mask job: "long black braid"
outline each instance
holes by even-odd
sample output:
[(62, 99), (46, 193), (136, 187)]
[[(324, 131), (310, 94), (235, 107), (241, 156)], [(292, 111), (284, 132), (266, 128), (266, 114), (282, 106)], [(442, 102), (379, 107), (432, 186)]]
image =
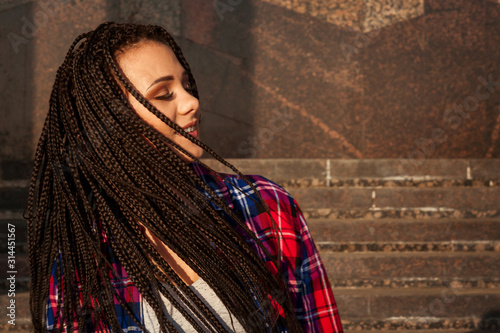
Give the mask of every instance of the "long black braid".
[[(46, 308), (51, 273), (54, 268), (59, 281), (57, 313), (61, 312), (53, 331), (75, 331), (74, 322), (78, 322), (78, 330), (84, 331), (101, 329), (122, 332), (115, 309), (115, 300), (141, 327), (136, 310), (115, 291), (112, 280), (120, 280), (122, 276), (112, 265), (115, 256), (141, 294), (154, 310), (162, 332), (176, 332), (175, 328), (162, 311), (160, 294), (164, 295), (200, 333), (204, 331), (171, 293), (175, 293), (201, 322), (215, 332), (225, 332), (224, 328), (208, 308), (172, 269), (142, 232), (144, 226), (148, 229), (204, 279), (248, 332), (267, 332), (266, 326), (275, 331), (278, 314), (268, 304), (270, 295), (282, 295), (275, 298), (285, 313), (285, 320), (279, 319), (293, 332), (301, 332), (285, 283), (281, 278), (279, 241), (275, 244), (278, 255), (272, 258), (279, 275), (275, 277), (245, 239), (253, 239), (269, 257), (270, 254), (237, 214), (203, 182), (194, 169), (172, 150), (172, 146), (202, 165), (216, 176), (223, 178), (184, 149), (151, 127), (136, 114), (122, 90), (121, 86), (157, 117), (181, 135), (198, 145), (245, 180), (258, 197), (257, 203), (268, 213), (275, 233), (279, 233), (266, 204), (253, 184), (233, 166), (200, 141), (189, 135), (159, 111), (132, 86), (117, 64), (115, 56), (145, 40), (157, 41), (169, 45), (188, 74), (193, 96), (199, 98), (195, 81), (180, 49), (170, 35), (161, 27), (149, 25), (119, 24), (108, 22), (78, 37), (71, 46), (56, 76), (50, 100), (49, 110), (36, 151), (27, 211), (31, 281), (30, 304), (35, 331), (46, 331)], [(224, 211), (225, 215), (213, 208), (206, 197), (197, 187), (203, 188), (210, 196), (210, 200)], [(246, 233), (243, 238), (227, 220), (237, 224)], [(162, 283), (171, 287), (168, 291)]]

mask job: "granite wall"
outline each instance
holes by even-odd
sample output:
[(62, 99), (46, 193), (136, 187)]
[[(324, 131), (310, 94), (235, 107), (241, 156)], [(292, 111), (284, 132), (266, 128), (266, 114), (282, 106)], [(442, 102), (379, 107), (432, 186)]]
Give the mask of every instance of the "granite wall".
[(499, 156), (500, 102), (500, 72), (497, 63), (499, 56), (500, 4), (496, 1), (426, 1), (422, 0), (402, 1), (328, 1), (298, 0), (233, 1), (232, 7), (219, 0), (219, 10), (214, 11), (211, 3), (200, 6), (197, 1), (183, 1), (183, 12), (187, 17), (182, 20), (183, 36), (188, 41), (186, 50), (201, 81), (202, 95), (211, 120), (207, 122), (207, 141), (228, 157), (320, 157), (343, 158), (490, 158)]
[(203, 111), (202, 140), (224, 157), (367, 158), (500, 158), (500, 71), (497, 63), (500, 53), (500, 1), (486, 0), (376, 0), (336, 1), (290, 0), (172, 0), (168, 1), (80, 0), (0, 0), (0, 90), (0, 158), (5, 173), (16, 173), (32, 157), (48, 105), (48, 99), (55, 73), (68, 47), (78, 34), (96, 27), (103, 20), (150, 22), (164, 25), (179, 41), (197, 79)]

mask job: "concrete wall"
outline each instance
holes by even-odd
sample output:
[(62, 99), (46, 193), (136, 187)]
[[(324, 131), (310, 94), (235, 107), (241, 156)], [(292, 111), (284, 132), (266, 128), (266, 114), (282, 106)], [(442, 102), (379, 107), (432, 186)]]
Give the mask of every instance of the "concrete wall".
[[(193, 52), (188, 48), (196, 70), (203, 78), (216, 76), (202, 87), (202, 95), (213, 113), (214, 122), (209, 124), (208, 141), (231, 157), (251, 157), (409, 158), (497, 157), (500, 153), (498, 134), (500, 129), (499, 88), (484, 88), (483, 79), (499, 82), (500, 74), (497, 60), (500, 51), (499, 34), (499, 1), (446, 1), (415, 0), (409, 1), (385, 0), (344, 1), (284, 0), (247, 1), (241, 0), (233, 6), (220, 7), (219, 14), (207, 3), (201, 9), (197, 1), (183, 1), (183, 36), (192, 42)], [(239, 123), (252, 126), (240, 131)], [(234, 120), (230, 128), (235, 130), (227, 131), (229, 119)]]
[(48, 100), (55, 73), (71, 43), (78, 34), (94, 28), (104, 20), (148, 22), (164, 25), (179, 41), (198, 81), (203, 111), (202, 139), (223, 157), (368, 158), (492, 158), (500, 156), (500, 94), (496, 82), (500, 81), (500, 73), (497, 62), (500, 51), (500, 1), (481, 0), (443, 1), (420, 0), (296, 1), (270, 0), (188, 0), (150, 1), (98, 0), (90, 1), (72, 0), (0, 1), (0, 69), (2, 74), (0, 78), (0, 159), (4, 174), (18, 173), (26, 169), (32, 156), (48, 106)]

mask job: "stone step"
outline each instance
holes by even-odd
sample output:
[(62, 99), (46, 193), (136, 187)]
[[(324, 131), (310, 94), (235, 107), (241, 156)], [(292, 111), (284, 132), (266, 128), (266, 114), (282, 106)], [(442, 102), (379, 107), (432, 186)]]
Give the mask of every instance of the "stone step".
[(329, 219), (316, 219), (310, 218), (307, 222), (311, 233), (315, 242), (369, 242), (374, 243), (397, 242), (440, 242), (463, 241), (500, 241), (500, 218), (466, 219), (435, 218), (423, 219)]
[[(313, 237), (330, 275), (339, 281), (362, 281), (383, 280), (389, 278), (438, 278), (452, 280), (457, 277), (490, 279), (498, 276), (492, 268), (500, 263), (500, 247), (498, 239), (498, 221), (490, 219), (478, 221), (460, 220), (428, 221), (394, 220), (372, 221), (368, 220), (346, 221), (313, 220), (309, 224)], [(21, 240), (23, 228), (16, 227), (15, 259), (19, 277), (27, 277), (29, 274), (26, 242)], [(1, 233), (0, 254), (0, 266), (7, 267), (7, 252), (6, 233)], [(343, 282), (342, 285), (359, 285), (359, 282)], [(4, 278), (6, 273), (0, 271), (0, 277)], [(448, 226), (453, 231), (445, 231)], [(5, 220), (0, 223), (6, 227)], [(473, 229), (477, 222), (477, 230)]]
[[(412, 333), (486, 333), (499, 332), (495, 329), (500, 326), (492, 319), (488, 319), (483, 321), (472, 318), (455, 318), (451, 319), (432, 319), (425, 321), (423, 319), (417, 320), (397, 320), (391, 319), (384, 321), (358, 321), (342, 320), (345, 333), (371, 333), (375, 332), (380, 333)], [(30, 333), (33, 331), (29, 318), (23, 318), (22, 321), (17, 321), (16, 326), (12, 326), (8, 324), (0, 324), (0, 332), (7, 332)], [(419, 329), (422, 327), (436, 327), (436, 329)], [(469, 327), (467, 328), (453, 328), (455, 327)], [(491, 326), (494, 329), (486, 329)], [(361, 326), (365, 329), (360, 330)], [(481, 327), (485, 327), (484, 331)]]
[[(0, 286), (4, 285), (8, 282), (5, 279), (13, 274), (16, 276), (16, 280), (21, 284), (25, 285), (25, 282), (20, 283), (22, 279), (26, 280), (27, 279), (29, 280), (30, 273), (29, 264), (29, 258), (27, 253), (21, 253), (17, 252), (17, 246), (16, 251), (12, 257), (6, 253), (0, 253), (0, 267), (2, 268), (0, 271)], [(8, 261), (12, 259), (14, 261)]]
[[(33, 161), (21, 160), (12, 160), (4, 160), (0, 161), (0, 180), (4, 181), (28, 180), (31, 175), (33, 165)], [(0, 182), (0, 186), (3, 184)]]
[[(349, 324), (347, 328), (353, 329), (350, 323), (357, 323), (356, 328), (361, 329), (370, 329), (377, 328), (374, 323), (393, 323), (388, 327), (380, 326), (385, 329), (408, 328), (427, 329), (478, 328), (481, 320), (490, 319), (490, 325), (500, 323), (500, 317), (498, 311), (498, 304), (500, 304), (500, 289), (460, 289), (450, 288), (421, 289), (417, 288), (391, 290), (378, 288), (358, 290), (335, 288), (334, 293), (340, 315), (344, 322)], [(468, 319), (463, 325), (456, 325), (461, 321)], [(410, 326), (401, 325), (404, 323), (411, 323)]]
[[(4, 253), (7, 245), (7, 241), (11, 240), (15, 240), (17, 246), (21, 246), (22, 244), (27, 242), (27, 224), (26, 220), (17, 218), (6, 218), (4, 219), (0, 218), (0, 253)], [(8, 230), (13, 230), (14, 232), (12, 233)]]
[(314, 219), (346, 220), (355, 219), (375, 219), (377, 220), (386, 219), (467, 219), (500, 218), (500, 209), (490, 209), (488, 210), (452, 208), (434, 207), (390, 207), (350, 208), (339, 209), (325, 208), (310, 208), (304, 207), (299, 202), (299, 206), (307, 220)]
[[(342, 187), (344, 183), (339, 183), (334, 187), (285, 187), (300, 204), (305, 209), (352, 209), (356, 210), (377, 209), (387, 210), (394, 209), (439, 209), (443, 210), (456, 209), (474, 209), (482, 211), (499, 209), (498, 202), (500, 198), (500, 181), (486, 184), (485, 186), (458, 186), (446, 187), (442, 184), (436, 184), (431, 187), (425, 187), (413, 186), (416, 184), (395, 183), (389, 187), (375, 187), (367, 179), (365, 183), (361, 182), (354, 187)], [(10, 181), (1, 183), (0, 190), (0, 210), (16, 210), (25, 209), (27, 203), (28, 189), (26, 181)]]
[(474, 209), (481, 211), (496, 210), (500, 208), (500, 186), (491, 188), (383, 188), (377, 189), (355, 188), (344, 189), (340, 188), (310, 188), (306, 189), (298, 188), (290, 189), (290, 193), (296, 200), (301, 208), (314, 209), (337, 209), (364, 210), (377, 208), (383, 210), (399, 209), (404, 208), (439, 210), (458, 209)]
[(24, 220), (23, 216), (24, 208), (22, 209), (0, 209), (0, 221), (7, 220)]
[[(413, 289), (400, 291), (399, 294), (390, 294), (386, 291), (377, 289), (360, 291), (344, 290), (337, 287), (334, 291), (336, 300), (345, 330), (359, 332), (366, 331), (373, 332), (394, 331), (403, 332), (407, 330), (420, 333), (441, 332), (463, 332), (464, 330), (478, 332), (482, 330), (497, 331), (500, 326), (500, 317), (498, 311), (494, 311), (500, 302), (500, 292), (486, 293), (482, 290), (470, 289), (443, 289), (427, 290)], [(16, 304), (16, 327), (7, 326), (2, 322), (1, 331), (14, 331), (21, 332), (28, 331), (30, 327), (29, 292), (16, 292), (15, 298)], [(1, 294), (0, 299), (0, 307), (6, 307), (10, 299), (6, 294)]]
[(382, 179), (368, 179), (364, 178), (344, 179), (332, 179), (329, 181), (324, 181), (316, 179), (297, 179), (274, 181), (285, 188), (367, 188), (381, 188), (410, 187), (424, 188), (455, 187), (496, 187), (500, 186), (500, 180), (480, 180), (458, 179), (429, 179), (426, 177), (413, 177), (409, 178), (403, 177), (389, 177)]
[(7, 323), (0, 323), (0, 332), (5, 332), (5, 333), (9, 332), (26, 333), (32, 333), (33, 331), (32, 325), (29, 320), (30, 319), (26, 319), (25, 318), (26, 322), (22, 324), (20, 322), (16, 323), (16, 326), (13, 326)]
[[(393, 290), (399, 288), (405, 289), (408, 288), (467, 288), (496, 289), (500, 288), (500, 277), (490, 277), (462, 278), (458, 277), (444, 278), (435, 278), (431, 277), (425, 278), (394, 278), (390, 277), (386, 278), (358, 279), (338, 279), (334, 276), (330, 278), (333, 289), (340, 288), (365, 289), (378, 288), (384, 288)], [(21, 291), (29, 291), (30, 279), (29, 274), (22, 276), (18, 274), (16, 277), (16, 290)], [(8, 290), (9, 286), (9, 282), (4, 278), (0, 283), (0, 289)]]
[[(326, 249), (329, 245), (332, 250), (337, 246), (339, 251), (454, 251), (500, 251), (498, 244), (500, 237), (500, 218), (468, 219), (368, 219), (318, 219), (310, 218), (307, 223), (315, 243), (324, 245)], [(26, 220), (22, 219), (0, 219), (0, 253), (4, 253), (8, 234), (8, 225), (14, 225), (16, 245), (22, 248), (27, 241), (26, 228)]]
[[(418, 329), (418, 331), (412, 328), (406, 329), (399, 327), (393, 328), (391, 331), (391, 322), (377, 322), (371, 323), (372, 330), (366, 329), (358, 329), (364, 324), (360, 322), (345, 321), (343, 328), (345, 333), (375, 333), (373, 332), (382, 333), (394, 333), (396, 329), (398, 333), (472, 333), (470, 329), (454, 329), (446, 330)], [(484, 331), (479, 329), (472, 332), (475, 333), (491, 333), (491, 331)], [(356, 325), (360, 325), (359, 327)]]
[[(458, 287), (470, 287), (487, 289), (492, 288), (500, 288), (500, 278), (497, 267), (500, 263), (500, 256), (498, 252), (493, 254), (488, 252), (478, 253), (416, 253), (334, 253), (320, 250), (320, 255), (324, 263), (333, 286), (347, 288), (409, 288), (413, 287), (426, 288), (453, 286)], [(27, 253), (16, 253), (15, 260), (16, 282), (19, 288), (27, 289), (29, 282), (29, 261)], [(6, 278), (10, 276), (7, 270), (2, 270), (0, 274), (0, 286), (7, 286)], [(7, 267), (7, 256), (3, 254), (0, 258), (0, 267)]]
[[(21, 242), (15, 241), (15, 250), (16, 254), (27, 254), (29, 250), (28, 247), (28, 243), (26, 242)], [(5, 255), (10, 251), (11, 247), (10, 248), (8, 239), (1, 239), (0, 248), (0, 254)]]
[[(361, 188), (290, 188), (286, 189), (295, 199), (303, 211), (307, 211), (313, 216), (325, 218), (329, 217), (362, 218), (366, 216), (370, 218), (389, 217), (489, 217), (500, 216), (500, 187), (482, 188), (472, 188), (379, 188), (375, 189)], [(28, 192), (27, 188), (16, 188), (0, 188), (0, 218), (10, 212), (23, 211), (26, 207)]]
[[(456, 219), (460, 218), (471, 219), (496, 218), (500, 217), (500, 208), (487, 210), (460, 208), (426, 207), (371, 207), (367, 208), (357, 207), (331, 208), (326, 207), (318, 208), (309, 208), (298, 201), (298, 203), (306, 219), (333, 219), (337, 220), (352, 219), (433, 219), (452, 218)], [(18, 205), (17, 209), (10, 208), (6, 209), (0, 209), (0, 221), (11, 219), (23, 220), (22, 214), (25, 207), (22, 205)]]
[[(320, 253), (333, 286), (348, 288), (409, 288), (414, 287), (423, 288), (444, 287), (449, 286), (482, 288), (486, 289), (495, 288), (500, 288), (500, 279), (497, 268), (500, 261), (498, 254), (494, 256), (482, 254), (449, 256), (445, 255), (417, 255), (399, 254), (393, 255), (353, 254), (333, 255), (320, 250)], [(26, 290), (29, 286), (29, 262), (27, 254), (16, 254), (16, 283), (19, 289)], [(9, 277), (8, 270), (0, 271), (0, 287), (7, 286), (6, 278)], [(7, 256), (1, 256), (0, 262), (1, 267), (7, 267)]]
[[(496, 179), (451, 179), (433, 178), (429, 176), (421, 177), (387, 177), (378, 179), (366, 178), (341, 179), (333, 178), (328, 181), (315, 178), (311, 179), (307, 178), (296, 178), (290, 179), (279, 177), (271, 178), (265, 175), (265, 177), (287, 189), (292, 188), (386, 188), (405, 187), (428, 188), (438, 188), (442, 187), (446, 188), (467, 187), (500, 187), (500, 180)], [(28, 181), (22, 180), (17, 181), (4, 181), (0, 183), (0, 188), (16, 188), (26, 192), (29, 185)]]
[[(378, 333), (394, 333), (394, 329), (390, 330), (391, 323), (381, 322), (371, 323), (367, 323), (347, 322), (343, 325), (348, 328), (343, 330), (346, 333), (372, 333), (376, 331)], [(400, 327), (396, 327), (398, 333), (491, 333), (491, 330), (483, 330), (479, 329), (471, 331), (471, 329), (460, 329), (444, 330), (440, 329), (436, 330), (421, 330), (415, 331), (415, 329), (411, 328), (407, 330)], [(11, 325), (5, 324), (0, 324), (0, 331), (5, 332), (32, 333), (32, 325), (28, 323), (24, 323), (20, 327), (18, 323), (17, 326), (9, 327)], [(357, 325), (373, 326), (375, 328), (372, 330), (358, 330)], [(465, 320), (459, 320), (455, 325), (459, 326)], [(378, 327), (389, 327), (389, 330), (382, 330)], [(470, 325), (474, 325), (474, 321), (471, 321)], [(430, 326), (433, 324), (430, 323), (425, 326)]]
[[(370, 241), (386, 241), (425, 240), (432, 241), (465, 240), (500, 240), (500, 210), (491, 210), (483, 211), (472, 209), (468, 210), (454, 209), (445, 210), (437, 208), (433, 209), (380, 209), (376, 208), (358, 209), (305, 208), (299, 204), (313, 235), (314, 239), (318, 241), (343, 240)], [(22, 216), (23, 210), (5, 210), (0, 210), (0, 239), (6, 238), (8, 222), (16, 225), (16, 238), (24, 242), (26, 238), (26, 221)]]
[(369, 333), (377, 332), (378, 333), (472, 333), (499, 333), (500, 321), (499, 317), (489, 318), (468, 317), (462, 318), (395, 318), (391, 318), (375, 320), (365, 319), (354, 320), (346, 319), (341, 319), (343, 324), (344, 332)]
[(382, 252), (366, 253), (341, 253), (326, 251), (320, 251), (320, 255), (324, 263), (328, 276), (338, 280), (374, 280), (414, 278), (436, 278), (450, 280), (457, 278), (469, 279), (488, 278), (498, 278), (498, 267), (500, 267), (500, 254), (493, 252), (471, 253), (467, 252), (455, 253), (451, 252), (439, 253), (432, 252), (426, 253), (417, 252), (413, 253), (386, 253)]
[[(16, 293), (21, 292), (25, 292), (29, 291), (30, 286), (30, 282), (29, 271), (28, 274), (29, 275), (21, 276), (18, 274), (16, 274), (15, 279), (15, 289)], [(8, 291), (10, 288), (10, 283), (6, 278), (4, 276), (0, 282), (0, 289)], [(7, 277), (11, 277), (8, 275), (7, 273)]]
[(410, 288), (474, 288), (481, 289), (500, 288), (500, 277), (470, 277), (466, 278), (458, 277), (442, 277), (438, 278), (434, 277), (405, 277), (401, 278), (393, 277), (364, 279), (360, 278), (339, 279), (335, 276), (331, 276), (330, 280), (333, 288), (347, 288), (354, 289), (379, 288), (394, 289), (401, 288), (405, 289)]
[(23, 210), (26, 208), (28, 196), (28, 186), (2, 186), (0, 189), (0, 210)]
[[(252, 174), (261, 175), (279, 184), (291, 186), (305, 187), (314, 186), (419, 186), (432, 187), (441, 186), (499, 186), (500, 174), (500, 159), (428, 159), (416, 161), (400, 159), (364, 159), (360, 160), (344, 159), (288, 159), (226, 159), (244, 174)], [(234, 172), (214, 159), (205, 158), (200, 161), (217, 171), (233, 174)]]
[[(0, 294), (0, 308), (4, 310), (2, 310), (2, 319), (0, 322), (0, 332), (8, 332), (12, 331), (19, 332), (27, 332), (32, 327), (31, 322), (31, 318), (29, 306), (29, 291), (20, 291), (16, 289), (14, 297), (9, 297), (7, 293)], [(10, 305), (10, 301), (12, 298), (15, 302), (15, 326), (8, 324), (7, 321), (11, 319), (5, 315), (7, 312), (6, 307)]]
[(21, 324), (20, 322), (16, 323), (16, 326), (13, 326), (7, 323), (0, 323), (0, 331), (5, 333), (9, 332), (26, 333), (32, 333), (33, 331), (32, 325), (29, 320), (30, 319), (26, 319), (25, 318), (26, 322)]
[(380, 242), (376, 243), (370, 242), (316, 242), (318, 249), (322, 251), (359, 253), (378, 252), (393, 252), (400, 253), (415, 252), (419, 253), (424, 252), (451, 252), (455, 253), (462, 252), (494, 252), (500, 255), (500, 241), (441, 241), (437, 242)]
[[(328, 179), (345, 180), (349, 179), (398, 180), (404, 179), (451, 180), (500, 180), (500, 159), (432, 159), (416, 160), (394, 159), (301, 159), (289, 158), (267, 159), (240, 159), (230, 158), (226, 161), (232, 164), (244, 174), (255, 174), (263, 176), (277, 182), (298, 179), (308, 180), (316, 179), (326, 183)], [(0, 165), (0, 179), (5, 181), (28, 180), (31, 174), (32, 163), (27, 162), (3, 161)], [(213, 158), (202, 158), (200, 161), (220, 172), (235, 173)]]
[[(391, 252), (395, 253), (408, 252), (451, 252), (455, 253), (462, 252), (497, 252), (500, 256), (500, 241), (442, 241), (438, 242), (347, 242), (314, 242), (320, 251), (325, 251), (347, 253)], [(27, 254), (29, 250), (27, 242), (21, 242), (15, 241), (15, 252), (18, 254)], [(0, 243), (0, 254), (7, 254), (11, 247), (9, 246), (10, 242), (6, 239)]]

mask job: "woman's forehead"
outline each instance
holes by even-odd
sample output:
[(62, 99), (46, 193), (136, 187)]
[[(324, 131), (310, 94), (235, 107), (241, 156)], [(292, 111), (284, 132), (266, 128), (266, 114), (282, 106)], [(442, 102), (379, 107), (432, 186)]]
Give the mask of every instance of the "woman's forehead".
[(172, 75), (172, 76), (181, 78), (184, 70), (171, 48), (167, 45), (156, 41), (142, 41), (133, 47), (126, 50), (117, 57), (118, 64), (126, 75), (138, 89), (142, 90), (146, 88), (159, 77)]

